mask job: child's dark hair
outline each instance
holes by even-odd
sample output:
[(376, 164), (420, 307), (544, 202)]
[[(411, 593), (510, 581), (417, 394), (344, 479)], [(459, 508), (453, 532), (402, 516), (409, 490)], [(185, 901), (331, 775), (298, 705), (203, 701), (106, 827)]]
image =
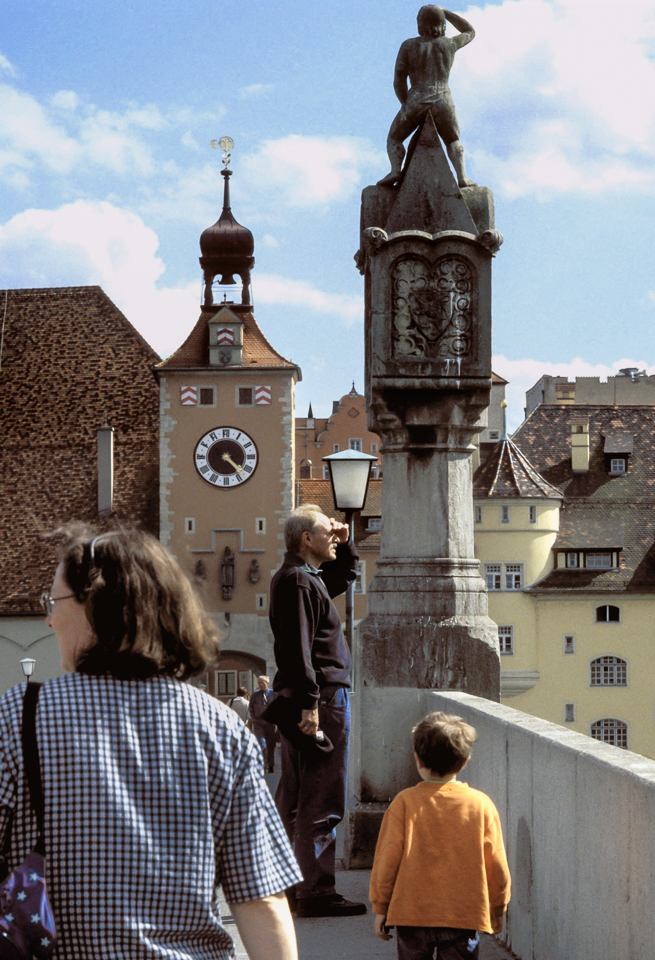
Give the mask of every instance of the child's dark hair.
[(456, 773), (462, 769), (471, 753), (473, 743), (478, 739), (475, 729), (460, 717), (438, 711), (427, 715), (413, 730), (413, 743), (415, 752), (424, 767), (440, 776)]

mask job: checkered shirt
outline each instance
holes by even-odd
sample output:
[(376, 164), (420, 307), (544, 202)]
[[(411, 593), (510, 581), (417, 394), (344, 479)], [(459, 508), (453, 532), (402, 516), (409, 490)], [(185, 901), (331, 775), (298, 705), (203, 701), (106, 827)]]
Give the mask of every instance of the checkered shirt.
[[(39, 699), (37, 725), (44, 788), (48, 891), (58, 931), (57, 960), (224, 960), (235, 957), (233, 943), (221, 924), (217, 889), (220, 884), (227, 902), (246, 902), (277, 893), (302, 879), (263, 776), (262, 756), (257, 742), (233, 711), (193, 686), (166, 677), (136, 682), (74, 673), (44, 683)], [(13, 807), (12, 868), (22, 861), (36, 841), (36, 823), (27, 801), (20, 741), (23, 684), (0, 698), (0, 840)]]

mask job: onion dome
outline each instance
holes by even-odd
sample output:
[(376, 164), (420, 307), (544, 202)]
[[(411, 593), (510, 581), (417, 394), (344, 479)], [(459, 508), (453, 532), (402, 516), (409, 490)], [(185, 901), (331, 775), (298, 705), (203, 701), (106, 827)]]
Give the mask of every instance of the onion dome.
[(220, 276), (219, 285), (230, 286), (237, 283), (233, 274), (239, 275), (242, 282), (242, 305), (249, 305), (250, 271), (254, 264), (254, 238), (250, 230), (237, 222), (232, 213), (230, 204), (229, 181), (232, 171), (224, 168), (220, 173), (224, 178), (224, 201), (221, 216), (214, 225), (204, 230), (200, 237), (201, 256), (200, 261), (205, 281), (204, 303), (208, 306), (213, 303), (212, 285), (216, 276)]

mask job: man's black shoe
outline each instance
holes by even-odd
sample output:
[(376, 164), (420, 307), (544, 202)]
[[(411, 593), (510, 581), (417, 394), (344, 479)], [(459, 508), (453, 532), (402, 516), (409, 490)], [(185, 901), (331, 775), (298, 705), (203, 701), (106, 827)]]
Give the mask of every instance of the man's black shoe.
[(297, 899), (297, 917), (314, 918), (327, 917), (343, 917), (363, 915), (367, 912), (366, 904), (349, 901), (337, 893), (328, 895)]

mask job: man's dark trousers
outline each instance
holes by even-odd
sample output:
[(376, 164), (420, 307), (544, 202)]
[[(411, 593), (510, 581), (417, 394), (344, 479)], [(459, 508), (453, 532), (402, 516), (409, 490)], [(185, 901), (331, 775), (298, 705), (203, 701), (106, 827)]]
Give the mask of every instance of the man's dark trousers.
[(345, 811), (348, 752), (348, 741), (350, 729), (350, 704), (347, 690), (339, 686), (322, 688), (319, 703), (319, 726), (333, 743), (334, 750), (328, 754), (304, 753), (295, 750), (282, 735), (281, 742), (281, 776), (275, 796), (275, 801), (291, 842), (304, 879), (295, 889), (298, 899), (335, 894), (336, 827), (343, 818)]
[(264, 759), (265, 764), (268, 769), (272, 769), (274, 765), (276, 738), (277, 731), (275, 725), (255, 718), (252, 722), (252, 731), (259, 743)]

